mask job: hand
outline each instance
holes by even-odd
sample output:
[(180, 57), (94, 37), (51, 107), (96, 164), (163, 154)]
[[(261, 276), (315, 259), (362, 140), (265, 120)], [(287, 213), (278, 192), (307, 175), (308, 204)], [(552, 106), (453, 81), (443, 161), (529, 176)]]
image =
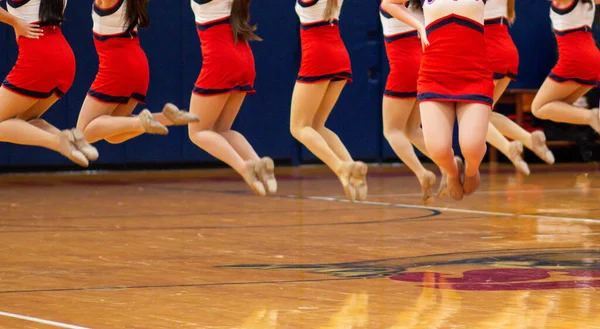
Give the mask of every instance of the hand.
[(43, 36), (43, 31), (39, 25), (34, 24), (30, 24), (21, 19), (17, 19), (13, 26), (15, 30), (17, 37), (21, 36), (32, 39), (39, 39), (40, 36)]
[(419, 31), (419, 35), (421, 40), (422, 46), (422, 50), (425, 51), (425, 48), (430, 45), (430, 44), (427, 37), (427, 33), (425, 27), (422, 27)]

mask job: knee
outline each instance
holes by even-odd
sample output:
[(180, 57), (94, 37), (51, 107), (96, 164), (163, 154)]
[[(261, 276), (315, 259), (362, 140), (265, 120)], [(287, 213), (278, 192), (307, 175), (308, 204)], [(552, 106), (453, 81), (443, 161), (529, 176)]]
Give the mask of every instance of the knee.
[(290, 132), (293, 137), (298, 140), (301, 138), (301, 133), (303, 129), (303, 128), (307, 127), (305, 125), (293, 124), (291, 124), (290, 128)]
[(474, 141), (470, 140), (460, 144), (461, 152), (465, 158), (472, 159), (479, 158), (483, 158), (487, 150), (487, 146), (485, 141)]
[(451, 144), (441, 143), (426, 143), (426, 148), (430, 158), (436, 162), (438, 162), (437, 160), (448, 158), (452, 158), (454, 155), (453, 150)]
[(543, 104), (535, 99), (534, 100), (531, 106), (532, 114), (536, 117), (541, 119), (545, 119), (546, 112), (544, 109), (547, 104)]
[(410, 141), (414, 141), (423, 138), (423, 134), (421, 129), (417, 127), (417, 128), (407, 130), (406, 132), (405, 130), (405, 135)]

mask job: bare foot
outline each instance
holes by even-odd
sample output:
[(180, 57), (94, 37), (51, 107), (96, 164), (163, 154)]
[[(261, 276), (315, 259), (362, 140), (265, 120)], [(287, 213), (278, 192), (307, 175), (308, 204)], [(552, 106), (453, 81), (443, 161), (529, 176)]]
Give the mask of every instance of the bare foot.
[(434, 173), (430, 171), (425, 171), (424, 175), (421, 177), (419, 177), (419, 180), (421, 187), (423, 198), (423, 199), (425, 205), (429, 205), (433, 202), (434, 198), (434, 194), (432, 190), (434, 185), (436, 181), (436, 177)]
[(513, 141), (509, 143), (509, 160), (511, 161), (518, 171), (526, 175), (530, 175), (530, 170), (527, 163), (523, 160), (522, 156), (523, 150), (523, 144), (519, 141)]
[(367, 177), (368, 167), (364, 162), (358, 161), (353, 163), (352, 170), (352, 175), (350, 179), (350, 183), (353, 187), (356, 193), (356, 200), (363, 201), (367, 199), (368, 190), (367, 181)]
[(532, 150), (538, 157), (544, 161), (549, 164), (553, 164), (555, 162), (555, 158), (553, 154), (547, 146), (546, 141), (546, 137), (543, 131), (539, 130), (531, 133), (532, 143)]

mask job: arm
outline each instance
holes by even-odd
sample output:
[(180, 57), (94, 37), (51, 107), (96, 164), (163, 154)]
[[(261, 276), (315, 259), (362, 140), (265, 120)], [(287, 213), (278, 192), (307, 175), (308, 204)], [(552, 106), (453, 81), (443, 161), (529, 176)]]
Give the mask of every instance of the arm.
[(406, 9), (405, 4), (408, 0), (383, 0), (381, 5), (383, 9), (395, 18), (404, 23), (414, 28), (419, 32), (423, 32), (425, 28), (423, 24)]
[(43, 35), (41, 30), (38, 25), (29, 24), (26, 22), (9, 13), (4, 9), (0, 6), (0, 22), (4, 23), (13, 27), (15, 31), (17, 37), (22, 36), (29, 38), (39, 38), (39, 36)]

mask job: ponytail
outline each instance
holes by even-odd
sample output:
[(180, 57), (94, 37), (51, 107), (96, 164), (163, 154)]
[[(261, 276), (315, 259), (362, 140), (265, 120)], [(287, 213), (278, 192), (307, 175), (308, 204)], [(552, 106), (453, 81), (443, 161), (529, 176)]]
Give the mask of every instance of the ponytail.
[(125, 24), (128, 31), (132, 31), (137, 27), (148, 28), (150, 24), (150, 20), (148, 12), (149, 0), (124, 0), (127, 1), (126, 16), (126, 20)]
[(251, 0), (233, 0), (231, 11), (230, 22), (233, 32), (234, 43), (240, 41), (245, 43), (252, 40), (259, 41), (263, 40), (254, 33), (257, 29), (256, 25), (253, 26), (249, 25), (250, 13), (249, 9)]
[(323, 19), (326, 21), (330, 21), (329, 22), (334, 20), (335, 11), (338, 10), (339, 6), (338, 0), (327, 0), (326, 7), (324, 13)]
[(507, 5), (507, 17), (510, 24), (513, 24), (515, 20), (516, 16), (515, 9), (515, 0), (508, 0)]
[(65, 5), (64, 0), (41, 0), (39, 12), (40, 22), (46, 25), (57, 25), (64, 21), (64, 7)]

